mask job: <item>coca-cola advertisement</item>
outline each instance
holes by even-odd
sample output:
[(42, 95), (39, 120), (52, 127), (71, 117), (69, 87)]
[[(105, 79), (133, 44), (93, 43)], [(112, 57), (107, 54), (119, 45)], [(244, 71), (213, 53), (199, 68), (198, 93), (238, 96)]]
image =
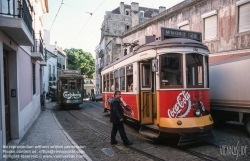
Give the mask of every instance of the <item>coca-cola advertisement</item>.
[[(123, 109), (125, 115), (134, 119), (138, 119), (138, 115), (136, 101), (136, 95), (132, 94), (124, 94), (124, 95), (122, 94), (120, 101), (121, 99), (121, 105)], [(113, 97), (113, 94), (106, 93), (102, 95), (104, 96), (103, 102), (103, 106), (108, 109), (110, 109), (111, 101)]]
[(194, 117), (194, 110), (199, 109), (200, 112), (201, 110), (201, 116), (203, 116), (209, 114), (210, 107), (209, 100), (209, 91), (207, 90), (201, 90), (197, 91), (191, 90), (183, 90), (181, 91), (164, 91), (160, 92), (160, 107), (167, 107), (165, 108), (161, 108), (160, 112), (160, 116), (162, 117), (175, 118), (179, 118)]

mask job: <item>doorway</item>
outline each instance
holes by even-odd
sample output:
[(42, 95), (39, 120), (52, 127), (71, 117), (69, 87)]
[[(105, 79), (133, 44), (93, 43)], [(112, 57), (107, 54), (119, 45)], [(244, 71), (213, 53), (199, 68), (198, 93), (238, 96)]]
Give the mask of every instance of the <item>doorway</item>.
[(9, 94), (9, 77), (8, 72), (9, 74), (8, 70), (9, 72), (8, 66), (9, 68), (8, 63), (8, 58), (7, 51), (3, 50), (3, 60), (4, 76), (4, 88), (5, 104), (5, 116), (6, 132), (6, 144), (10, 141), (11, 137), (10, 124), (10, 111)]
[(152, 86), (153, 86), (152, 68), (151, 63), (143, 62), (144, 63), (140, 63), (140, 78), (139, 76), (140, 82), (140, 102), (141, 106), (140, 110), (141, 118), (141, 124), (149, 124), (153, 123), (153, 115), (152, 117), (153, 111), (153, 103)]

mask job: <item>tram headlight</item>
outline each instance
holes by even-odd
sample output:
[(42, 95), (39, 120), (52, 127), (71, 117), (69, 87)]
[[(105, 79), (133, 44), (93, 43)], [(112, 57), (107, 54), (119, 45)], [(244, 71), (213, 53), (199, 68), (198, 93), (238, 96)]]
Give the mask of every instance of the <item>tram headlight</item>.
[(194, 115), (197, 117), (201, 116), (201, 110), (198, 108), (194, 110)]

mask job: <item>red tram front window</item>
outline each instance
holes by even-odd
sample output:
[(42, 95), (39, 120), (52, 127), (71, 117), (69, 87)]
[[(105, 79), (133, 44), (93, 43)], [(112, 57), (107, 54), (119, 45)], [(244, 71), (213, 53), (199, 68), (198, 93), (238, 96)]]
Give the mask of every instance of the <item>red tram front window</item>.
[(195, 53), (191, 53), (186, 55), (186, 73), (187, 87), (192, 88), (202, 88), (203, 86), (204, 81), (203, 74), (203, 55), (202, 55)]
[(160, 80), (161, 88), (182, 88), (183, 86), (182, 61), (182, 56), (181, 54), (177, 54), (171, 53), (172, 54), (167, 54), (161, 55), (160, 62)]

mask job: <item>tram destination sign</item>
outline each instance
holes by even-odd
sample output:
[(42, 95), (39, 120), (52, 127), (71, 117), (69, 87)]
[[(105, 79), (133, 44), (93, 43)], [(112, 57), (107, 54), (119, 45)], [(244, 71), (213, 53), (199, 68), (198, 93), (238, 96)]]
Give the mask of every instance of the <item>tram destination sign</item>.
[(202, 36), (200, 32), (196, 32), (184, 30), (177, 29), (167, 28), (163, 28), (162, 26), (161, 31), (161, 39), (163, 40), (169, 38), (185, 38), (192, 39), (197, 41), (202, 42)]

